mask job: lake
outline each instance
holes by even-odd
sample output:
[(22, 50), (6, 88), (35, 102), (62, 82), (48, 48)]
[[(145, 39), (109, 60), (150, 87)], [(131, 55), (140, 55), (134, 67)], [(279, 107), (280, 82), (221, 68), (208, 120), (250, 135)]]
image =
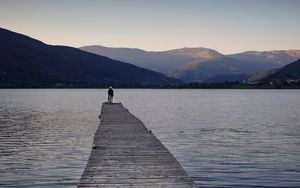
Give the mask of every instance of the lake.
[[(177, 159), (196, 183), (202, 187), (300, 187), (300, 90), (218, 90), (188, 89), (184, 90), (170, 89), (115, 89), (115, 102), (122, 102), (125, 107), (144, 122)], [(0, 89), (0, 187), (58, 187), (63, 188), (76, 187), (87, 162), (93, 141), (93, 136), (100, 122), (98, 118), (102, 102), (106, 101), (106, 90), (102, 89)]]

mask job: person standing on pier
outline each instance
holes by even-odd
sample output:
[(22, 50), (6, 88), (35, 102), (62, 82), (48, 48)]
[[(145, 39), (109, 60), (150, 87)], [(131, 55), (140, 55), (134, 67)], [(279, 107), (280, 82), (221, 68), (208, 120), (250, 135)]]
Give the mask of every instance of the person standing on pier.
[(112, 104), (113, 102), (113, 95), (114, 93), (111, 85), (108, 90), (108, 103)]

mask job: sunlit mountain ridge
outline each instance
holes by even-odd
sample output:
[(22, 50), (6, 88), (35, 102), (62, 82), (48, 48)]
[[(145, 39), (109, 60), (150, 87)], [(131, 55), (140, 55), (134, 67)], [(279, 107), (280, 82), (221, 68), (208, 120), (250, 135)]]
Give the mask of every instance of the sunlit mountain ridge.
[(257, 72), (263, 72), (272, 70), (276, 68), (280, 68), (300, 58), (300, 50), (285, 50), (261, 51), (251, 51), (228, 55), (225, 55), (215, 50), (201, 47), (197, 48), (186, 48), (155, 52), (142, 50), (134, 48), (109, 48), (102, 46), (92, 45), (79, 48), (92, 53), (103, 55), (118, 60), (133, 64), (141, 67), (160, 72), (165, 74), (187, 82), (209, 82), (217, 76), (219, 78), (218, 81), (222, 82), (227, 81), (226, 79), (222, 80), (220, 76), (225, 75), (235, 81), (243, 81), (240, 79), (247, 79), (247, 77)]

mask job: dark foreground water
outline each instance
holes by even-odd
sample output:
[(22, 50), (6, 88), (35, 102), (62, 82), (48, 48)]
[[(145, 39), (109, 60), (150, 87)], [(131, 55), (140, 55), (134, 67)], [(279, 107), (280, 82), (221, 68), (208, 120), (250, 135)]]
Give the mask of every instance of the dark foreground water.
[[(300, 187), (300, 90), (115, 90), (116, 95), (115, 100), (120, 102), (145, 123), (163, 143), (175, 156), (195, 182), (202, 187)], [(88, 159), (93, 139), (93, 135), (99, 123), (98, 117), (101, 105), (106, 99), (106, 90), (52, 89), (36, 89), (34, 90), (0, 90), (0, 187), (76, 187)]]

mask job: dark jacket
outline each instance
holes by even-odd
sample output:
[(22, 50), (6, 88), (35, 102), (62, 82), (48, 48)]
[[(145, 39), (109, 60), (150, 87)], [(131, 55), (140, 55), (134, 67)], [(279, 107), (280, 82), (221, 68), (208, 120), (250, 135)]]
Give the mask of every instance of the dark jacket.
[(108, 95), (113, 96), (113, 89), (109, 89), (108, 91)]

